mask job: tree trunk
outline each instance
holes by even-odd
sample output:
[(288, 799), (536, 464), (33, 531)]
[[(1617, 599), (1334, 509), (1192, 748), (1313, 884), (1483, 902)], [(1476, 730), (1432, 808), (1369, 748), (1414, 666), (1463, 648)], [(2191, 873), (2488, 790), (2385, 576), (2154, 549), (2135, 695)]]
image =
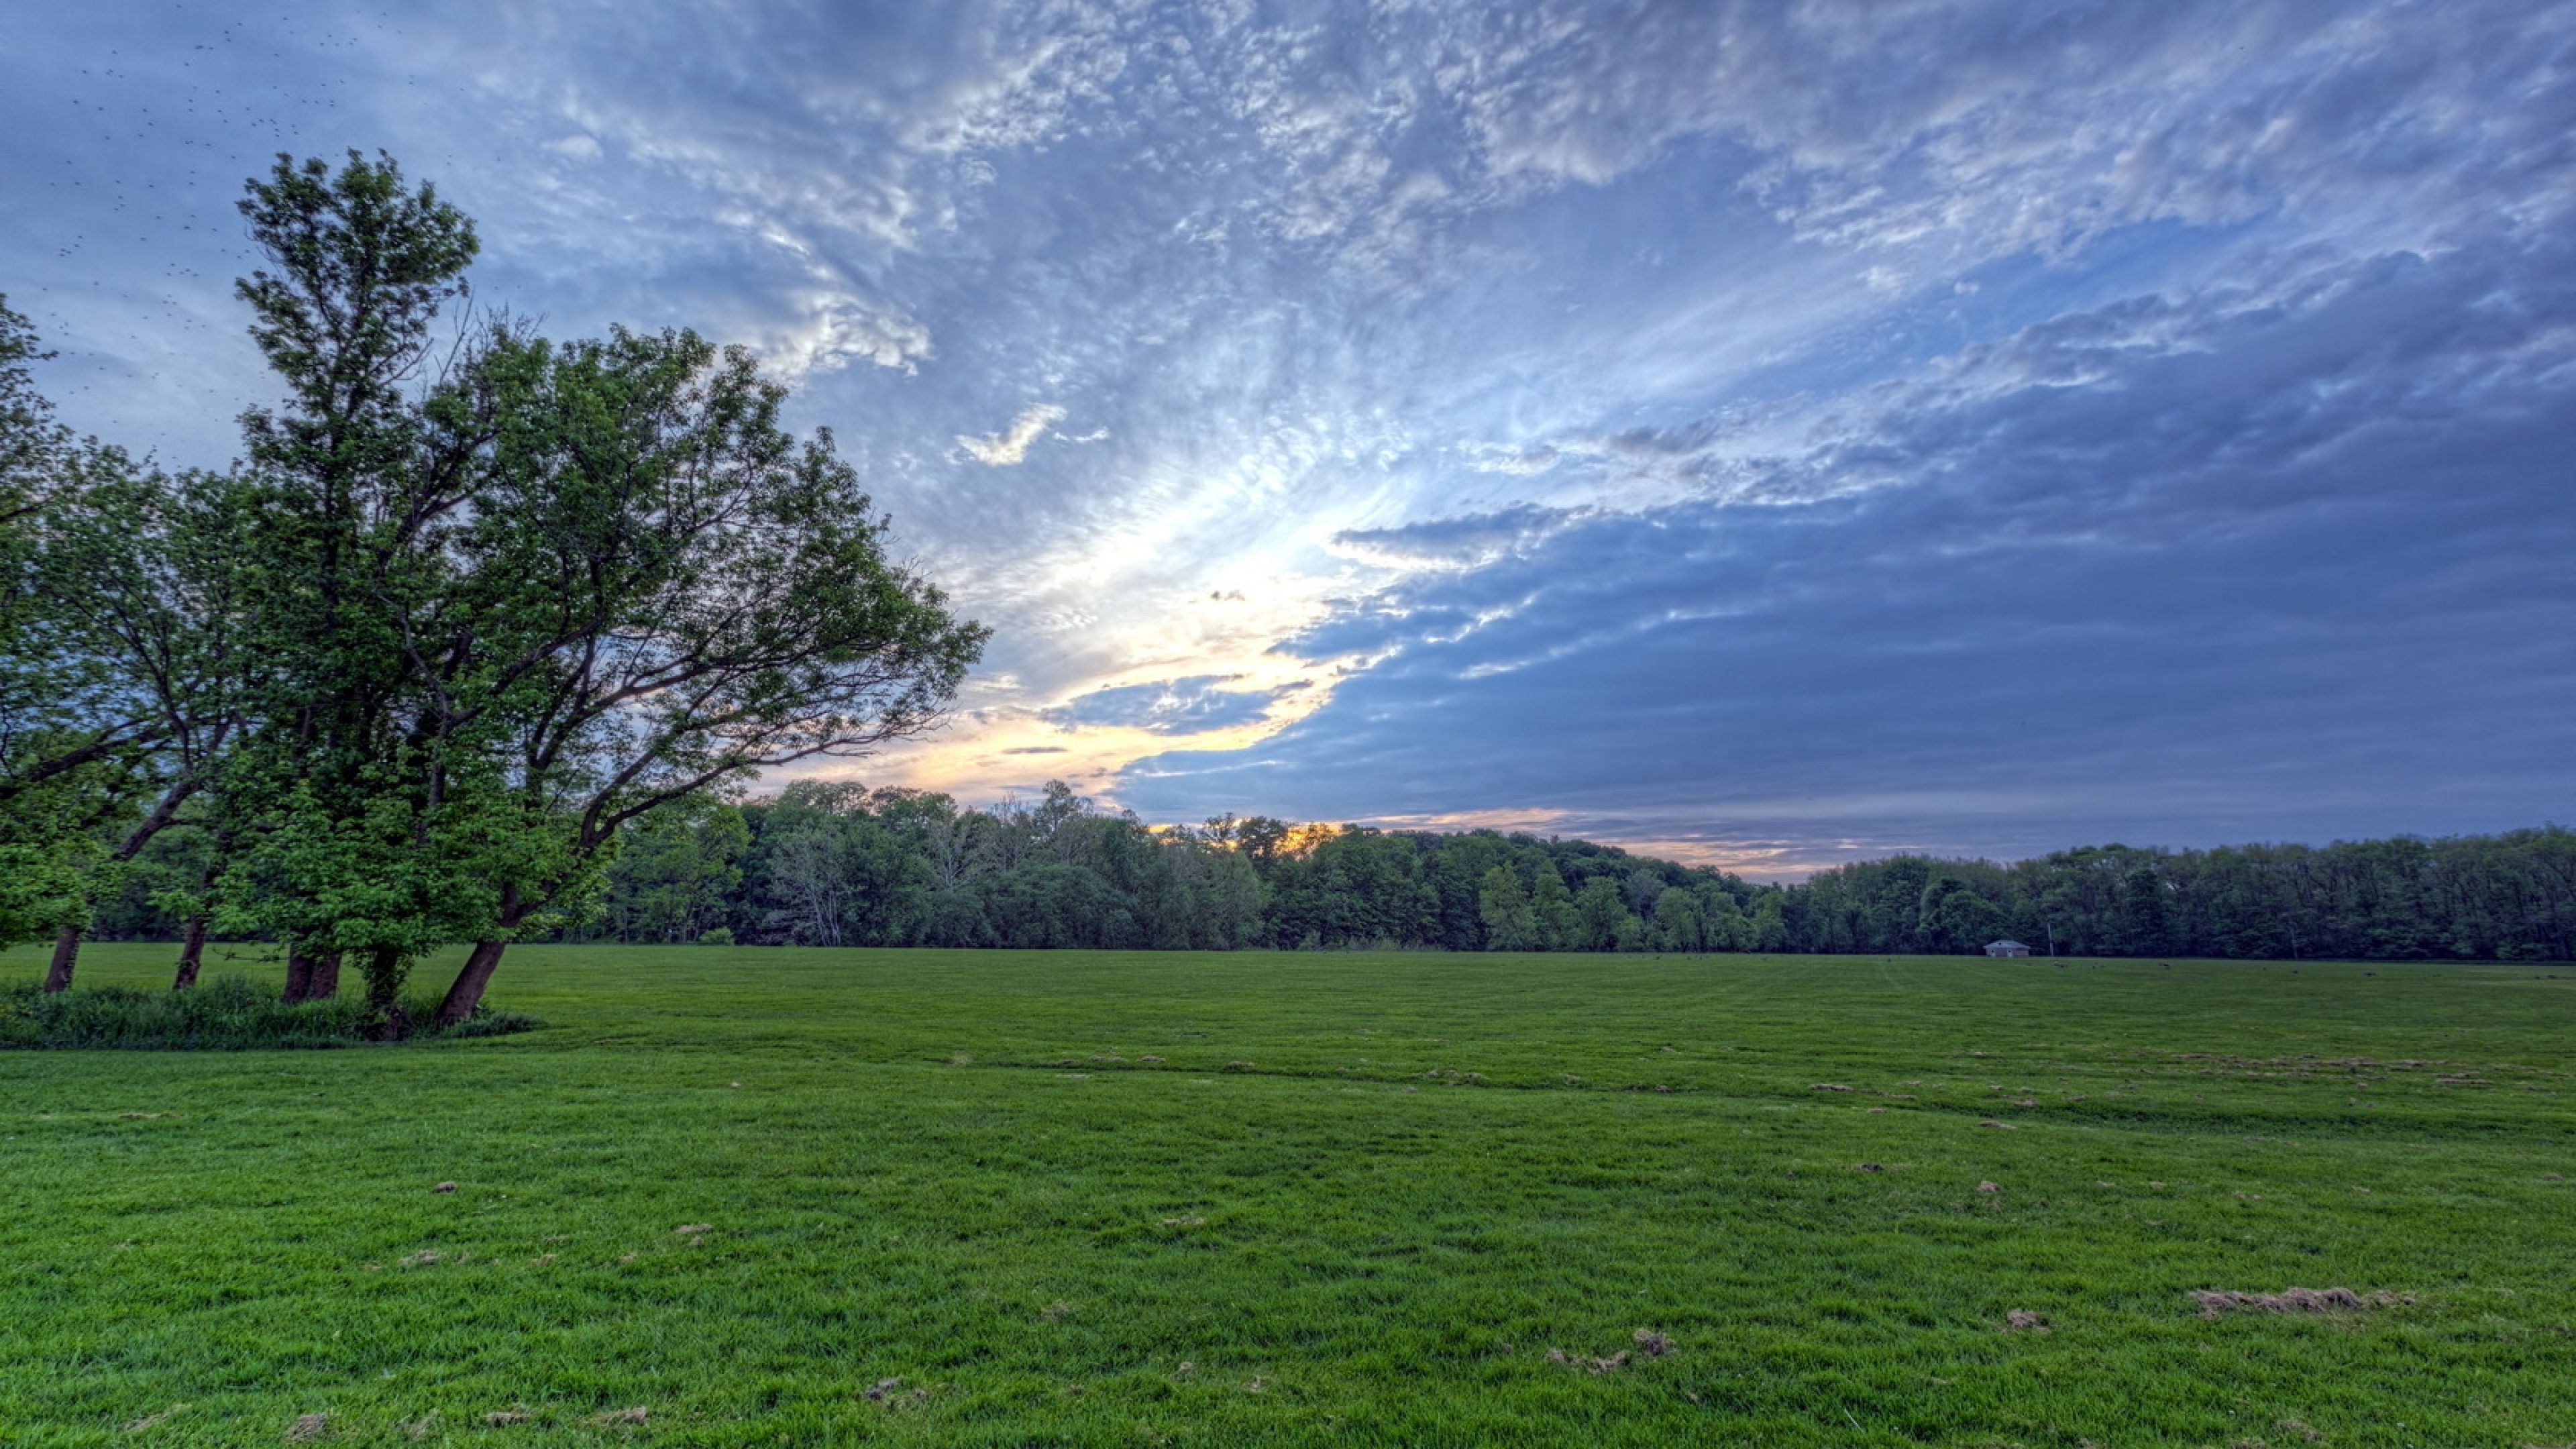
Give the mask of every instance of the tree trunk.
[(478, 1007), (490, 979), (499, 964), (508, 943), (500, 940), (486, 940), (475, 944), (443, 1002), (437, 1019), (442, 1025), (453, 1024), (468, 1019)]
[(200, 914), (189, 917), (185, 926), (182, 951), (173, 983), (172, 990), (182, 990), (192, 988), (198, 979), (203, 951), (209, 928), (208, 918)]
[(58, 933), (43, 988), (48, 993), (66, 991), (72, 984), (78, 952), (84, 928), (76, 925), (66, 925)]
[[(509, 942), (505, 937), (477, 941), (443, 1001), (437, 1020), (444, 1026), (467, 1020), (479, 1006), (490, 979), (499, 964)], [(515, 882), (505, 886), (496, 919), (503, 937), (535, 913), (543, 905), (543, 896), (532, 899)]]
[[(176, 809), (198, 788), (200, 782), (190, 777), (167, 791), (150, 814), (122, 843), (111, 858), (122, 863), (134, 859), (153, 836), (174, 822)], [(86, 920), (81, 924), (63, 926), (58, 933), (43, 988), (48, 993), (68, 990), (73, 981), (79, 949), (87, 924)]]
[(307, 956), (300, 948), (290, 947), (288, 951), (286, 981), (282, 999), (290, 1004), (328, 999), (336, 994), (341, 957), (337, 951)]
[(399, 1041), (408, 1035), (407, 1021), (399, 999), (399, 976), (401, 965), (401, 953), (395, 949), (379, 947), (373, 952), (366, 968), (369, 1007), (377, 1015), (379, 1040)]

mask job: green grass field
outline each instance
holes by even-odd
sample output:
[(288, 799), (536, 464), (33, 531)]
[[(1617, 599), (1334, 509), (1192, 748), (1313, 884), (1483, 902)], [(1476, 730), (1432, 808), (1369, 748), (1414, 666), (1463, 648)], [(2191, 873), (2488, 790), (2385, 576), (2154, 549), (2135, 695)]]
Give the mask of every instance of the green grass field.
[[(0, 1053), (0, 1444), (20, 1445), (344, 1444), (2561, 1445), (2576, 1439), (2576, 998), (2569, 968), (1907, 959), (1036, 954), (523, 947), (492, 992), (549, 1028), (497, 1039), (316, 1053)], [(2193, 1292), (2296, 1287), (2392, 1295), (2344, 1312), (2204, 1314)], [(174, 948), (102, 946), (84, 956), (86, 981), (159, 981)], [(0, 958), (6, 980), (42, 969), (24, 950)]]

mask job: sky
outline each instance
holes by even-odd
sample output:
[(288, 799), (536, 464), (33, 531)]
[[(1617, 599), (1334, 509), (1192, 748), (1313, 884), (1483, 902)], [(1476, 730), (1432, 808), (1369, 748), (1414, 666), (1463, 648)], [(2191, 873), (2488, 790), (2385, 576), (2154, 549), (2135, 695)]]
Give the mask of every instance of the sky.
[(61, 354), (41, 374), (69, 423), (180, 465), (225, 462), (240, 409), (271, 397), (229, 285), (251, 262), (233, 199), (273, 154), (385, 149), (478, 220), (477, 300), (564, 336), (678, 325), (754, 349), (865, 474), (904, 551), (996, 634), (940, 732), (837, 772), (987, 801), (1057, 776), (1156, 822), (1235, 813), (1586, 836), (1774, 878), (1904, 849), (2011, 858), (2083, 843), (2192, 845), (2492, 830), (2576, 818), (2576, 4), (1859, 0), (1854, 3), (884, 4), (413, 3), (396, 7), (99, 2), (14, 14), (0, 71), (0, 288)]

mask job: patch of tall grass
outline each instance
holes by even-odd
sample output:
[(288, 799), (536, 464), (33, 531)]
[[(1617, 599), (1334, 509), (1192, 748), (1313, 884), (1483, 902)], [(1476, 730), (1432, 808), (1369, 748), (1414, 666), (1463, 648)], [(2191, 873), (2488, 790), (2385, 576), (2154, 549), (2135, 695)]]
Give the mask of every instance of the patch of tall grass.
[[(48, 994), (32, 983), (0, 989), (0, 1049), (246, 1050), (251, 1049), (322, 1049), (381, 1044), (381, 1023), (362, 998), (353, 993), (318, 1002), (288, 1004), (278, 999), (275, 988), (241, 976), (224, 976), (184, 991), (106, 985)], [(481, 1008), (468, 1020), (443, 1027), (437, 1020), (438, 999), (426, 997), (404, 1002), (408, 1040), (493, 1036), (534, 1029), (543, 1023), (525, 1014)]]

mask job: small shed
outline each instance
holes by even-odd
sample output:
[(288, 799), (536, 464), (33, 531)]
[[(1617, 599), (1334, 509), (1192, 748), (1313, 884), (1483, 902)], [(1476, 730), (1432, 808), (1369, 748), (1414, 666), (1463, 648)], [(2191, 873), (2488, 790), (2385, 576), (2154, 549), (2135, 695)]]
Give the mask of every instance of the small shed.
[(2029, 957), (2032, 949), (2029, 945), (2013, 940), (2005, 939), (1988, 943), (1984, 949), (1988, 956), (1997, 958), (2012, 957)]

